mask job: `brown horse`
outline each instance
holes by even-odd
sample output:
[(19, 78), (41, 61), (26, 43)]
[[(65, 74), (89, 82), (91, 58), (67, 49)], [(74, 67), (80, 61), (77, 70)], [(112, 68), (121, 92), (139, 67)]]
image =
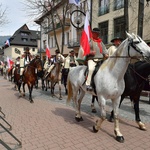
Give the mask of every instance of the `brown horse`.
[(33, 87), (35, 84), (37, 80), (37, 76), (42, 77), (43, 75), (43, 69), (42, 62), (40, 58), (37, 57), (33, 59), (25, 68), (23, 74), (22, 84), (23, 88), (23, 94), (20, 89), (21, 88), (21, 84), (19, 82), (18, 87), (18, 89), (21, 97), (22, 95), (25, 96), (25, 84), (27, 84), (29, 91), (29, 99), (32, 104), (33, 102), (32, 95)]
[(47, 89), (48, 83), (51, 82), (51, 87), (50, 85), (52, 97), (55, 96), (54, 92), (54, 88), (57, 83), (58, 83), (59, 87), (59, 99), (62, 100), (61, 89), (61, 73), (62, 65), (62, 61), (57, 61), (59, 62), (56, 62), (54, 67), (47, 77), (46, 76), (45, 82), (46, 80), (46, 91)]

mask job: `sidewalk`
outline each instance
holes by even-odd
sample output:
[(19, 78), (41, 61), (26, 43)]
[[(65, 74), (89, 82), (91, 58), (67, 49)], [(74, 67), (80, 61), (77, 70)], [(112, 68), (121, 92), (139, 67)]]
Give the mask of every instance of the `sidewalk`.
[[(98, 133), (93, 133), (92, 127), (97, 119), (97, 117), (86, 113), (82, 112), (82, 116), (84, 121), (77, 123), (74, 118), (75, 116), (75, 110), (70, 106), (63, 105), (63, 104), (45, 100), (43, 94), (42, 97), (34, 97), (34, 102), (32, 105), (28, 100), (28, 96), (25, 98), (18, 98), (18, 91), (13, 90), (14, 85), (10, 82), (4, 79), (0, 75), (0, 106), (2, 107), (2, 111), (6, 114), (5, 118), (12, 126), (11, 134), (12, 132), (22, 143), (22, 149), (16, 144), (18, 144), (4, 129), (0, 127), (0, 139), (2, 140), (14, 150), (77, 150), (120, 150), (118, 149), (127, 150), (149, 150), (150, 146), (150, 123), (146, 123), (147, 131), (143, 131), (139, 130), (136, 123), (127, 119), (121, 118), (120, 123), (120, 128), (123, 135), (125, 139), (125, 143), (120, 143), (115, 140), (114, 131), (114, 124), (107, 121), (103, 122), (102, 127)], [(8, 128), (8, 125), (1, 119), (0, 121), (4, 126)], [(5, 150), (5, 148), (0, 144), (0, 150)]]

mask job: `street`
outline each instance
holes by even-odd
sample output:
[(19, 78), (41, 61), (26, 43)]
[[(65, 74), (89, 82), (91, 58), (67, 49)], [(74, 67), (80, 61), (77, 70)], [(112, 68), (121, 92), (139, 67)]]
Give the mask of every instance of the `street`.
[[(98, 112), (95, 114), (91, 113), (90, 102), (91, 104), (91, 95), (86, 95), (83, 100), (82, 106), (81, 108), (84, 121), (79, 123), (74, 120), (75, 112), (72, 106), (72, 102), (69, 107), (66, 104), (66, 97), (64, 87), (62, 91), (63, 99), (61, 100), (57, 99), (58, 91), (57, 85), (55, 89), (56, 97), (52, 98), (50, 95), (50, 90), (46, 91), (41, 91), (41, 86), (37, 89), (33, 89), (33, 98), (34, 102), (32, 105), (28, 100), (28, 89), (26, 88), (26, 98), (19, 98), (18, 91), (14, 91), (14, 84), (0, 76), (0, 105), (2, 109), (6, 116), (5, 118), (12, 126), (11, 132), (22, 142), (22, 148), (17, 143), (3, 128), (0, 128), (0, 139), (2, 140), (14, 150), (16, 149), (29, 150), (76, 150), (74, 149), (83, 150), (103, 150), (107, 149), (114, 150), (120, 149), (129, 150), (133, 149), (140, 150), (148, 150), (150, 146), (149, 138), (150, 136), (150, 111), (148, 101), (146, 97), (141, 97), (140, 106), (140, 113), (142, 121), (146, 123), (147, 131), (139, 130), (137, 125), (134, 120), (134, 113), (129, 99), (125, 99), (122, 104), (120, 111), (120, 129), (126, 141), (123, 144), (116, 141), (113, 129), (114, 124), (109, 122), (106, 120), (102, 125), (102, 127), (98, 133), (93, 133), (92, 128), (98, 118), (99, 114), (99, 107), (96, 101), (95, 105)], [(107, 101), (107, 111), (109, 117), (111, 109), (111, 102)], [(5, 127), (9, 127), (8, 126), (1, 118), (1, 122)], [(5, 150), (4, 146), (0, 144), (0, 150)]]

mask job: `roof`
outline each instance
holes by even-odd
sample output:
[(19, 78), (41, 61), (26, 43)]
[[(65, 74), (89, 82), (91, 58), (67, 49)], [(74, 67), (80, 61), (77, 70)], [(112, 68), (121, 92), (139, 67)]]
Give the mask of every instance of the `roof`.
[(38, 32), (40, 31), (30, 30), (29, 30), (28, 26), (25, 24), (17, 30), (13, 35), (13, 36), (10, 37), (10, 45), (15, 45), (28, 46), (37, 47), (37, 37), (38, 39), (37, 35), (37, 31)]

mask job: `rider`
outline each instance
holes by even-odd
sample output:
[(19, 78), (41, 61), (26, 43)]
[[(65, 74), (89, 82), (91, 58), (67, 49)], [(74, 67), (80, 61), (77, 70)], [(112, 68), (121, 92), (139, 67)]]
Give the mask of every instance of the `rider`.
[(23, 72), (26, 65), (29, 64), (30, 60), (31, 62), (32, 57), (31, 53), (28, 51), (30, 50), (29, 47), (26, 47), (25, 50), (20, 59), (20, 82), (22, 82)]
[(115, 52), (123, 40), (123, 39), (119, 37), (116, 37), (114, 38), (110, 41), (114, 44), (113, 45), (109, 47), (108, 52), (110, 57), (114, 52)]
[[(102, 61), (106, 59), (107, 57), (108, 59), (108, 53), (106, 48), (102, 41), (99, 37), (100, 33), (100, 30), (97, 28), (93, 28), (91, 37), (90, 42), (90, 54), (86, 55), (86, 57), (88, 68), (88, 74), (86, 82), (86, 87), (87, 91), (93, 91), (93, 87), (91, 85), (91, 81), (92, 75), (94, 71), (95, 67), (97, 63)], [(81, 56), (81, 52), (78, 53), (78, 57), (80, 60)], [(79, 51), (83, 51), (82, 47), (80, 47)], [(83, 58), (83, 55), (82, 56)]]
[(77, 61), (76, 62), (76, 58), (75, 53), (73, 49), (71, 49), (68, 55), (65, 59), (64, 64), (64, 68), (66, 69), (70, 69), (68, 68), (73, 67), (79, 65)]
[(55, 66), (55, 62), (56, 63), (61, 60), (62, 60), (62, 64), (63, 63), (65, 58), (64, 57), (57, 48), (55, 51), (55, 55), (56, 54), (52, 60), (52, 64), (51, 65), (48, 69), (46, 74), (44, 78), (46, 78), (54, 67)]

